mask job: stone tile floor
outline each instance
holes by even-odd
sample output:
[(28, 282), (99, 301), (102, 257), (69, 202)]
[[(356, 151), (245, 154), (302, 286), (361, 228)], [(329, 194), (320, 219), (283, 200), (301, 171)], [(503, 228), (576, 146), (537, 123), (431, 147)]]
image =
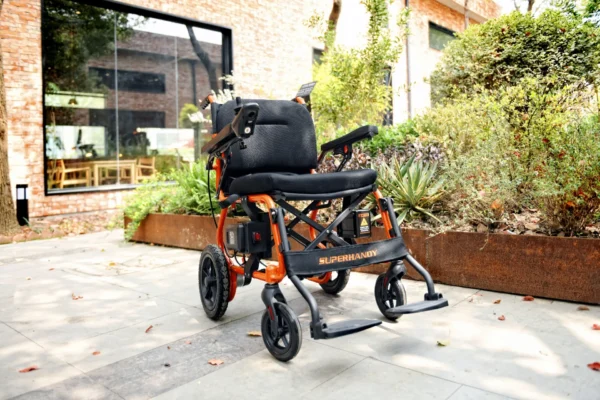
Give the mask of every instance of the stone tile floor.
[[(590, 311), (577, 311), (578, 304), (540, 299), (526, 303), (520, 296), (438, 285), (452, 306), (428, 313), (405, 316), (396, 323), (388, 323), (361, 333), (326, 341), (309, 339), (307, 306), (290, 283), (283, 283), (283, 291), (302, 321), (304, 340), (300, 354), (289, 364), (278, 363), (268, 354), (260, 337), (249, 337), (247, 332), (259, 330), (262, 311), (259, 281), (240, 289), (222, 321), (214, 322), (205, 317), (196, 289), (199, 252), (122, 242), (122, 230), (73, 237), (0, 246), (0, 398), (39, 399), (264, 399), (279, 398), (362, 399), (372, 397), (414, 399), (600, 399), (600, 373), (587, 368), (587, 364), (600, 360), (600, 331), (592, 330), (592, 324), (600, 324), (600, 307), (590, 306)], [(381, 318), (373, 299), (374, 275), (353, 273), (348, 287), (339, 297), (326, 296), (317, 285), (309, 283), (328, 322), (350, 318)], [(425, 290), (421, 282), (405, 281), (409, 300), (420, 301)], [(217, 368), (206, 363), (211, 357), (225, 361)], [(40, 369), (26, 374), (17, 372), (34, 364)]]

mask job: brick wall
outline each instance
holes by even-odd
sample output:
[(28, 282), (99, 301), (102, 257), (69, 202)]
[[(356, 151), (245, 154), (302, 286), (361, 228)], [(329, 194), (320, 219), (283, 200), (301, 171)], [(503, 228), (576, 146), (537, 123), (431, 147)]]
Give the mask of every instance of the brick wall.
[[(315, 11), (328, 15), (331, 5), (329, 1), (307, 0), (289, 0), (285, 2), (277, 0), (210, 0), (120, 0), (128, 3), (230, 27), (233, 31), (234, 65), (238, 92), (247, 95), (267, 96), (277, 98), (290, 98), (301, 84), (311, 80), (313, 47), (320, 46), (304, 23)], [(30, 187), (30, 216), (37, 216), (100, 210), (118, 207), (127, 192), (121, 191), (66, 195), (45, 196), (43, 156), (41, 43), (41, 0), (5, 0), (0, 26), (0, 37), (2, 41), (7, 95), (11, 184), (28, 183)], [(411, 0), (413, 8), (411, 27), (413, 31), (411, 55), (413, 70), (425, 75), (439, 55), (432, 53), (427, 44), (427, 22), (429, 18), (440, 25), (459, 31), (464, 17), (460, 13), (432, 0)], [(367, 18), (358, 0), (346, 0), (339, 25), (338, 42), (349, 45), (365, 41), (362, 36), (366, 29)], [(402, 60), (394, 77), (396, 85), (404, 84)], [(395, 99), (397, 119), (401, 114), (403, 95)], [(198, 87), (205, 85), (208, 78), (200, 67)], [(422, 105), (428, 101), (428, 89), (422, 100)], [(402, 7), (402, 2), (395, 1), (395, 7)], [(167, 117), (171, 121), (176, 118), (175, 114)], [(426, 90), (419, 87), (419, 92)]]

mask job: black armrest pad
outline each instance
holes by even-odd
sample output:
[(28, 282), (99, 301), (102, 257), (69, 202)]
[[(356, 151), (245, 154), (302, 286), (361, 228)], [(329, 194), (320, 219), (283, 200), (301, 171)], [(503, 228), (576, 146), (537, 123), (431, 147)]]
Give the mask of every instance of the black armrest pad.
[(378, 134), (378, 129), (376, 126), (366, 125), (368, 126), (363, 126), (341, 137), (329, 142), (322, 145), (320, 150), (324, 152), (328, 151), (366, 139), (370, 139)]

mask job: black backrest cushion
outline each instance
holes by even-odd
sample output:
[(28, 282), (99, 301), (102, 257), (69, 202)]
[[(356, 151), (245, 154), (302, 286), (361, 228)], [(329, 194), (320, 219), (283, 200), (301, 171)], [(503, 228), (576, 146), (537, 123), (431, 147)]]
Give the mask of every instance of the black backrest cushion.
[[(232, 146), (230, 153), (231, 157), (225, 175), (233, 177), (260, 172), (277, 172), (308, 173), (317, 166), (317, 155), (315, 129), (311, 116), (306, 107), (293, 101), (277, 100), (249, 100), (242, 100), (243, 104), (256, 102), (259, 106), (259, 114), (256, 125), (254, 135), (243, 141), (248, 148), (241, 150), (238, 145)], [(233, 120), (235, 113), (236, 101), (229, 101), (219, 107), (217, 115), (216, 126), (217, 133)]]

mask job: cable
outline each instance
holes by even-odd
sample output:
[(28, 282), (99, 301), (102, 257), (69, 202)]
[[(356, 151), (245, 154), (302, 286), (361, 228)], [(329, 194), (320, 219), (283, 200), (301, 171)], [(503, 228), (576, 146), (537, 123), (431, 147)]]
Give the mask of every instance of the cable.
[(210, 186), (210, 177), (212, 168), (208, 170), (207, 175), (207, 184), (208, 190), (209, 200), (211, 211), (212, 216), (215, 227), (216, 228), (218, 229), (218, 225), (216, 219), (214, 211), (214, 209), (212, 201), (212, 196)]

